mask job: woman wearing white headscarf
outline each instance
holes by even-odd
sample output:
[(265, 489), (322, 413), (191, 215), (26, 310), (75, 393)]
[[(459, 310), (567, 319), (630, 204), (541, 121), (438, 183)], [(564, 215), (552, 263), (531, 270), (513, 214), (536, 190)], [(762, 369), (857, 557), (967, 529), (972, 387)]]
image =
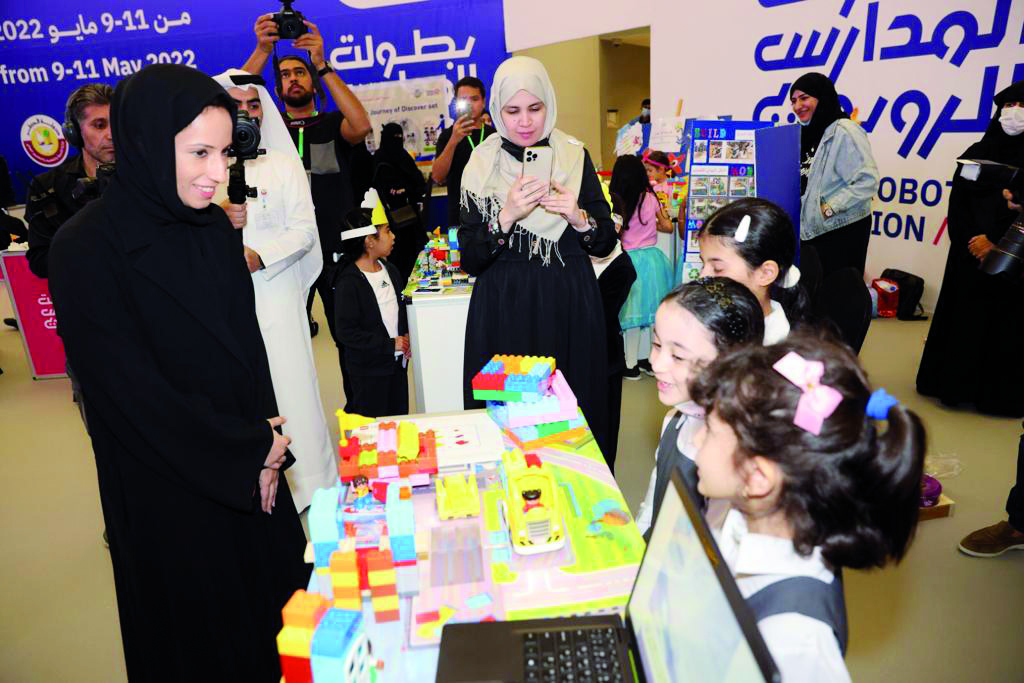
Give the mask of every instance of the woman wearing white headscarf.
[[(533, 58), (518, 56), (506, 60), (495, 73), (489, 106), (498, 133), (476, 147), (463, 173), (459, 238), (463, 269), (477, 277), (470, 304), (464, 356), (464, 398), (467, 407), (474, 406), (470, 381), (493, 354), (552, 356), (567, 379), (603, 452), (609, 451), (607, 362), (601, 297), (589, 256), (606, 256), (617, 242), (608, 204), (588, 153), (580, 142), (555, 127), (557, 109), (554, 91), (544, 66)], [(547, 145), (554, 151), (551, 180), (522, 176), (524, 148)]]
[(278, 408), (287, 419), (282, 432), (291, 439), (290, 449), (297, 462), (286, 472), (296, 507), (300, 512), (310, 505), (316, 489), (331, 487), (337, 476), (334, 455), (322, 405), (305, 306), (309, 289), (322, 270), (323, 261), (309, 184), (296, 148), (261, 78), (234, 68), (213, 78), (245, 110), (260, 122), (261, 146), (267, 153), (245, 163), (246, 183), (257, 189), (257, 197), (247, 199), (244, 205), (233, 205), (226, 202), (226, 185), (219, 186), (215, 199), (226, 211), (235, 228), (240, 230), (255, 294), (256, 312), (266, 349)]

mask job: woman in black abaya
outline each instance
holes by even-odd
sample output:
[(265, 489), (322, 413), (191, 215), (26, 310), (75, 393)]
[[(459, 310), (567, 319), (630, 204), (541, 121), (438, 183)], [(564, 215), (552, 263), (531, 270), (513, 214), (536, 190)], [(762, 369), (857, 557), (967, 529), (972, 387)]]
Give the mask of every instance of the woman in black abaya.
[[(1024, 365), (1020, 361), (1020, 351), (1024, 338), (1024, 285), (1020, 279), (1011, 280), (982, 272), (978, 267), (993, 246), (997, 244), (1018, 213), (1007, 207), (1001, 188), (962, 178), (959, 165), (949, 197), (947, 231), (950, 243), (941, 289), (917, 376), (918, 393), (937, 398), (947, 405), (972, 404), (981, 413), (1017, 417), (1024, 416)], [(1024, 168), (1024, 81), (1019, 81), (994, 96), (997, 110), (982, 139), (963, 152), (962, 158), (993, 161)]]
[[(464, 357), (464, 395), (466, 407), (481, 405), (473, 401), (470, 380), (494, 354), (552, 356), (571, 387), (602, 452), (609, 453), (607, 357), (602, 299), (588, 255), (607, 256), (617, 240), (608, 205), (588, 153), (581, 143), (555, 127), (557, 110), (554, 91), (543, 64), (533, 58), (518, 56), (505, 61), (495, 73), (489, 106), (498, 133), (476, 147), (463, 173), (459, 239), (463, 269), (477, 278), (469, 306)], [(553, 150), (553, 165), (550, 179), (522, 177), (524, 148), (545, 145)]]
[(186, 66), (153, 65), (117, 85), (112, 105), (113, 137), (118, 148), (117, 171), (105, 193), (64, 225), (52, 244), (50, 286), (67, 355), (79, 376), (86, 405), (113, 568), (127, 672), (131, 681), (278, 681), (280, 674), (275, 642), (284, 602), (309, 577), (301, 558), (305, 540), (285, 479), (278, 473), (292, 461), (286, 439), (271, 428), (280, 424), (241, 239), (219, 207), (210, 204), (215, 186), (224, 179), (236, 105), (213, 80)]
[(409, 277), (419, 253), (427, 243), (427, 236), (418, 204), (423, 201), (426, 183), (423, 176), (403, 145), (405, 137), (401, 125), (393, 122), (383, 125), (381, 132), (380, 145), (374, 155), (374, 178), (373, 185), (387, 211), (391, 229), (395, 234), (395, 243), (391, 254), (388, 258), (405, 278)]

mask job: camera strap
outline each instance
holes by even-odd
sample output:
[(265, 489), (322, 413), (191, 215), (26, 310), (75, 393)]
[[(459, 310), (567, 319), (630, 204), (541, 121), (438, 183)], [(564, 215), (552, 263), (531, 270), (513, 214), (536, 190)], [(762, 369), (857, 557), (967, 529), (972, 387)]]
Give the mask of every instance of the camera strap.
[[(298, 136), (297, 145), (300, 161), (304, 161), (304, 135), (305, 125), (298, 127)], [(311, 117), (316, 117), (320, 113), (315, 108)], [(286, 112), (286, 115), (291, 119), (293, 118), (291, 114)]]
[(475, 143), (472, 138), (472, 132), (467, 138), (471, 146), (471, 150), (475, 150), (476, 145), (482, 143), (484, 139), (484, 125), (482, 124), (481, 126), (479, 140)]

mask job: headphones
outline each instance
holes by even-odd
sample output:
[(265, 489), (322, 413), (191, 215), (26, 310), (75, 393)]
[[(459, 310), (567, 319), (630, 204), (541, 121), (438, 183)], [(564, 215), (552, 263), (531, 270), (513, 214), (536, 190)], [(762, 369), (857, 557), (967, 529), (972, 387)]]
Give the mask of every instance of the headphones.
[(79, 125), (74, 115), (73, 106), (77, 98), (73, 95), (69, 100), (65, 110), (65, 114), (62, 126), (62, 132), (64, 137), (69, 144), (80, 149), (84, 148), (84, 143)]

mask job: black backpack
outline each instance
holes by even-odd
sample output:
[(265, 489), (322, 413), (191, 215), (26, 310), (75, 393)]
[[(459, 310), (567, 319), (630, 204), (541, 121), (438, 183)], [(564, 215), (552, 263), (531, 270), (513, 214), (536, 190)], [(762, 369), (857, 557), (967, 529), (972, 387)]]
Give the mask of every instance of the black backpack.
[(901, 320), (924, 320), (928, 317), (923, 315), (924, 309), (920, 302), (924, 292), (924, 280), (920, 277), (901, 270), (888, 268), (882, 272), (881, 277), (895, 282), (899, 288), (899, 293), (897, 313), (897, 318)]

